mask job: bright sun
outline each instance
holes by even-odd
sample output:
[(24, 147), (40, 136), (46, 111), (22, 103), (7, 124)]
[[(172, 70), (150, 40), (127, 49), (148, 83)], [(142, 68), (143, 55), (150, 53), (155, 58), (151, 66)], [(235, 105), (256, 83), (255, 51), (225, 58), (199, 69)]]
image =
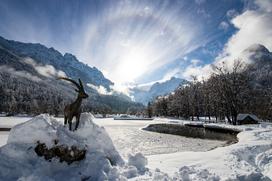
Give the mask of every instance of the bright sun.
[(148, 70), (150, 63), (151, 57), (148, 50), (144, 50), (140, 48), (133, 48), (128, 52), (124, 52), (122, 59), (119, 64), (117, 68), (118, 76), (119, 81), (124, 83), (125, 82), (132, 82), (138, 77)]

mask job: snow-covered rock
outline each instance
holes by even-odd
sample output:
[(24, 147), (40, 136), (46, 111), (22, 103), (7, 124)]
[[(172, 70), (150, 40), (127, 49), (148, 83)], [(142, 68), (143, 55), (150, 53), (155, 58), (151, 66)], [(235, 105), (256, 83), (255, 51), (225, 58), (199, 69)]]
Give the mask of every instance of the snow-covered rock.
[[(74, 132), (69, 131), (64, 125), (48, 115), (40, 115), (24, 123), (22, 123), (13, 127), (9, 135), (7, 144), (0, 148), (0, 180), (33, 180), (37, 181), (42, 180), (125, 180), (128, 178), (136, 177), (144, 171), (146, 163), (146, 159), (142, 155), (130, 156), (135, 159), (128, 164), (123, 160), (115, 148), (111, 139), (103, 127), (101, 127), (93, 123), (93, 115), (86, 113), (81, 114), (80, 123), (78, 130)], [(64, 145), (68, 147), (75, 147), (79, 149), (86, 149), (85, 157), (83, 160), (74, 162), (72, 164), (68, 164), (65, 162), (60, 162), (59, 158), (54, 157), (50, 162), (43, 157), (39, 157), (34, 150), (38, 142), (45, 143), (48, 148), (53, 147), (56, 143), (57, 139), (57, 144)]]

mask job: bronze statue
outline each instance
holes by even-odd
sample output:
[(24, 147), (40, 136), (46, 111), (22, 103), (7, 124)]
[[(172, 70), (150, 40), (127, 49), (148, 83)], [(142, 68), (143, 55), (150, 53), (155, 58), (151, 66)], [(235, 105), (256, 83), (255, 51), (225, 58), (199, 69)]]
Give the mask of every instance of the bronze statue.
[(64, 125), (66, 125), (68, 120), (69, 125), (69, 129), (71, 132), (72, 128), (72, 121), (73, 117), (76, 117), (76, 122), (75, 131), (78, 127), (80, 118), (81, 111), (80, 108), (82, 101), (82, 99), (88, 98), (88, 93), (87, 95), (84, 89), (83, 85), (80, 79), (79, 80), (79, 84), (75, 81), (71, 79), (63, 77), (59, 77), (58, 79), (61, 79), (72, 82), (75, 86), (76, 84), (77, 89), (74, 90), (78, 93), (77, 99), (72, 103), (66, 106), (65, 105), (64, 112)]

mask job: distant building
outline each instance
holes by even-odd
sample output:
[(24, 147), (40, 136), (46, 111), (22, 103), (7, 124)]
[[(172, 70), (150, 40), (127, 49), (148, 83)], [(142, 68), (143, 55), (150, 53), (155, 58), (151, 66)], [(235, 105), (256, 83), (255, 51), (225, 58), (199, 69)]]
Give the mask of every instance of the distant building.
[(237, 119), (237, 123), (238, 125), (247, 124), (258, 124), (259, 120), (256, 115), (250, 114), (238, 114)]

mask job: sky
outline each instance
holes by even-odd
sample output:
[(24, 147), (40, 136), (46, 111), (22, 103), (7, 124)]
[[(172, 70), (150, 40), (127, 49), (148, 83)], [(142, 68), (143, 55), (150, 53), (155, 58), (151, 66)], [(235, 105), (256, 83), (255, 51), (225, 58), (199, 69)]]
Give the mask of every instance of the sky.
[(94, 66), (101, 70), (106, 77), (113, 81), (116, 85), (123, 86), (139, 84), (147, 84), (157, 81), (163, 81), (169, 79), (173, 76), (188, 79), (193, 75), (203, 77), (209, 74), (211, 64), (224, 60), (231, 61), (250, 45), (256, 43), (264, 44), (271, 52), (272, 48), (272, 0), (150, 0), (49, 0), (45, 1), (27, 0), (0, 0), (0, 35), (5, 38), (24, 42), (41, 43), (48, 47), (53, 47), (63, 53), (69, 52), (75, 55), (81, 61), (93, 67)]

